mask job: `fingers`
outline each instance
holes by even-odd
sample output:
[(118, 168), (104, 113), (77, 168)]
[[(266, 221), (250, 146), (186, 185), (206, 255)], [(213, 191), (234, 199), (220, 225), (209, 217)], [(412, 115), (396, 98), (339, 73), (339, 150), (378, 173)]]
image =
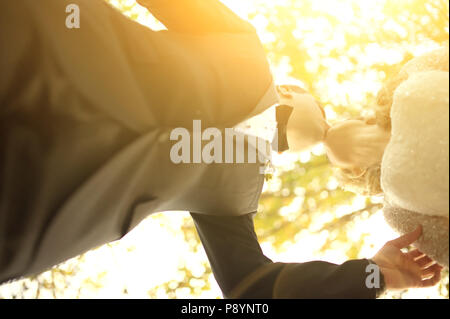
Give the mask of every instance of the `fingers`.
[(423, 268), (418, 265), (415, 261), (408, 258), (404, 255), (402, 253), (400, 265), (402, 269), (410, 274), (415, 278), (418, 280), (422, 280)]
[(441, 277), (441, 272), (443, 268), (443, 267), (437, 264), (434, 264), (434, 265), (430, 267), (423, 271), (423, 275), (421, 276), (426, 280), (422, 280), (421, 283), (420, 287), (430, 287), (435, 285), (440, 281)]
[(422, 279), (428, 279), (432, 277), (433, 277), (441, 272), (442, 268), (441, 266), (437, 264), (433, 264), (433, 265), (423, 270), (422, 271), (422, 276), (421, 274)]
[(290, 93), (289, 88), (287, 85), (278, 85), (276, 87), (278, 94), (279, 94), (284, 97), (288, 98), (292, 98), (292, 94)]
[(415, 260), (416, 264), (423, 269), (427, 268), (434, 264), (435, 262), (431, 258), (427, 256), (424, 256)]
[(443, 267), (436, 263), (433, 259), (426, 255), (422, 252), (419, 250), (415, 249), (405, 254), (408, 258), (414, 261), (422, 270), (422, 278), (424, 279), (428, 276), (433, 275), (437, 272), (440, 272), (443, 268)]
[(420, 227), (413, 232), (398, 238), (386, 244), (378, 254), (374, 257), (374, 261), (380, 266), (385, 276), (387, 289), (400, 289), (411, 288), (428, 287), (436, 285), (440, 280), (442, 267), (434, 262), (431, 258), (419, 250), (415, 249), (406, 253), (401, 252), (402, 246), (406, 246), (414, 242), (421, 233)]
[(436, 263), (428, 256), (424, 254), (419, 250), (415, 249), (415, 250), (409, 252), (405, 254), (408, 258), (416, 264), (421, 270), (420, 274), (420, 278), (417, 277), (418, 272), (416, 267), (414, 267), (414, 277), (418, 281), (416, 287), (430, 287), (436, 285), (440, 281), (441, 277), (441, 272), (443, 267)]
[(423, 257), (425, 254), (424, 253), (417, 249), (414, 249), (412, 250), (407, 253), (406, 252), (406, 256), (414, 260), (418, 259), (419, 257)]
[(394, 246), (400, 249), (402, 248), (406, 248), (407, 247), (419, 239), (422, 233), (422, 226), (418, 226), (415, 231), (406, 234), (400, 237), (389, 242), (389, 244)]
[(440, 274), (439, 276), (434, 277), (430, 279), (424, 280), (421, 283), (420, 287), (423, 288), (435, 286), (440, 280), (441, 278)]

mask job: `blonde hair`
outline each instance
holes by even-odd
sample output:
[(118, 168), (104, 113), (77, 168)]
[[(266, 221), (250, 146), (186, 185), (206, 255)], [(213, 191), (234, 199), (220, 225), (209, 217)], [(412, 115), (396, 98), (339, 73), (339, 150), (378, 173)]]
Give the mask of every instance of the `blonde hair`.
[[(422, 56), (413, 59), (404, 65), (398, 74), (387, 82), (377, 95), (375, 108), (376, 116), (376, 124), (382, 128), (391, 131), (391, 117), (390, 115), (396, 89), (414, 73), (424, 71), (434, 70), (449, 71), (449, 49), (447, 45), (446, 47), (430, 52)], [(344, 188), (359, 194), (370, 196), (375, 195), (381, 195), (383, 192), (380, 179), (381, 175), (381, 162), (366, 169), (362, 172), (358, 174), (346, 169), (337, 169), (337, 177)]]

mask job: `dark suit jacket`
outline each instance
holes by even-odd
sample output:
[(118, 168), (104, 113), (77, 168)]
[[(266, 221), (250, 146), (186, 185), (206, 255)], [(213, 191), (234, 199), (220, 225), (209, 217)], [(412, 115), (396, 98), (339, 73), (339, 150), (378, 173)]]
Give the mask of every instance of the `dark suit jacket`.
[[(0, 188), (0, 281), (36, 273), (97, 246), (120, 238), (151, 213), (170, 210), (190, 210), (206, 214), (227, 215), (241, 215), (255, 211), (263, 182), (259, 164), (220, 165), (192, 164), (175, 165), (169, 158), (172, 141), (168, 140), (172, 129), (179, 126), (191, 128), (193, 119), (202, 120), (202, 127), (231, 127), (248, 117), (267, 93), (271, 92), (263, 107), (267, 108), (276, 102), (272, 79), (263, 49), (253, 28), (217, 1), (183, 1), (169, 6), (169, 1), (150, 1), (152, 12), (166, 24), (169, 30), (155, 32), (130, 20), (101, 0), (25, 0), (1, 2), (0, 7), (0, 106)], [(65, 24), (67, 4), (79, 4), (81, 15), (81, 29), (68, 29)], [(199, 13), (212, 27), (207, 29), (196, 23)]]
[[(313, 268), (305, 266), (281, 267), (277, 264), (260, 274), (260, 261), (268, 262), (259, 254), (253, 263), (245, 248), (258, 249), (252, 229), (245, 219), (224, 219), (219, 216), (246, 216), (255, 211), (263, 182), (259, 164), (221, 165), (174, 165), (169, 158), (170, 149), (169, 132), (176, 126), (190, 127), (193, 119), (200, 119), (205, 126), (227, 127), (235, 125), (252, 114), (272, 105), (256, 106), (272, 87), (272, 79), (263, 49), (253, 28), (216, 0), (171, 1), (167, 0), (141, 1), (168, 27), (168, 31), (154, 32), (128, 19), (100, 0), (22, 0), (2, 2), (0, 6), (0, 46), (5, 49), (0, 50), (0, 145), (0, 281), (36, 273), (97, 246), (120, 238), (151, 213), (169, 210), (186, 210), (219, 218), (209, 220), (221, 227), (207, 226), (197, 217), (197, 222), (216, 274), (227, 296), (252, 296), (297, 297), (299, 290), (313, 292), (310, 296), (320, 296), (325, 284), (332, 279), (340, 285), (338, 289), (324, 296), (356, 296), (355, 290), (366, 292), (361, 283), (364, 260), (339, 268), (321, 263), (317, 269), (327, 269), (325, 274), (313, 273)], [(81, 29), (67, 29), (65, 25), (65, 6), (71, 3), (79, 4), (81, 14)], [(255, 290), (254, 279), (275, 275), (280, 279), (273, 294), (269, 293), (271, 284)], [(224, 246), (212, 230), (230, 237), (230, 242)], [(224, 261), (222, 255), (229, 250), (233, 258)], [(322, 283), (313, 290), (306, 288), (318, 281)], [(242, 258), (250, 261), (239, 268)], [(231, 276), (221, 274), (228, 268)], [(298, 282), (288, 279), (297, 275)]]

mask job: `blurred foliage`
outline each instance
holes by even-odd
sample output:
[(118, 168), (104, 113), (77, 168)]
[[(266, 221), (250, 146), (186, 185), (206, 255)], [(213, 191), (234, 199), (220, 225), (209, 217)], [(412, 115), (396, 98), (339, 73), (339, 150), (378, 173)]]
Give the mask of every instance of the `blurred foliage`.
[[(294, 169), (283, 172), (276, 177), (277, 181), (270, 181), (281, 186), (279, 190), (265, 192), (261, 197), (259, 211), (255, 219), (255, 227), (260, 240), (270, 242), (274, 248), (279, 248), (287, 242), (295, 240), (295, 236), (303, 230), (310, 229), (312, 222), (326, 212), (333, 213), (334, 209), (341, 205), (351, 206), (355, 198), (355, 194), (333, 186), (326, 186), (334, 175), (326, 157), (322, 156), (313, 156), (305, 165), (299, 161), (294, 163)], [(352, 222), (355, 217), (365, 212), (375, 212), (383, 206), (378, 203), (372, 203), (369, 198), (363, 208), (349, 211), (342, 217), (332, 213), (333, 218), (322, 224), (320, 228), (315, 231), (316, 233), (326, 231), (332, 234), (323, 245), (323, 250), (339, 237), (344, 242), (349, 241), (345, 235), (345, 228), (347, 224)], [(289, 208), (295, 199), (299, 203), (289, 211), (285, 212), (282, 208)], [(356, 258), (358, 254), (349, 254), (348, 258)]]
[[(411, 0), (405, 1), (369, 0), (286, 0), (280, 1), (246, 0), (223, 0), (237, 13), (249, 19), (256, 27), (264, 44), (277, 81), (299, 81), (323, 103), (330, 122), (373, 114), (371, 106), (384, 81), (397, 73), (400, 67), (412, 57), (442, 45), (448, 45), (448, 23), (449, 5), (447, 0)], [(371, 198), (365, 198), (362, 205), (354, 205), (358, 195), (343, 190), (337, 186), (326, 157), (321, 151), (309, 155), (308, 160), (298, 160), (285, 167), (281, 167), (267, 186), (261, 198), (259, 211), (255, 218), (256, 231), (261, 242), (272, 247), (276, 251), (283, 251), (287, 244), (296, 242), (301, 234), (325, 234), (326, 238), (318, 250), (318, 255), (333, 249), (344, 250), (347, 258), (360, 258), (366, 234), (361, 234), (358, 240), (349, 237), (348, 230), (380, 211), (381, 201)], [(83, 280), (73, 280), (79, 272), (78, 265), (82, 263), (84, 256), (80, 256), (39, 276), (17, 282), (11, 297), (42, 297), (42, 290), (46, 291), (46, 297), (55, 298), (64, 295), (64, 289), (70, 286), (75, 293), (71, 297), (83, 297), (82, 289), (90, 285), (94, 290), (101, 287), (103, 273), (86, 276)], [(200, 262), (203, 270), (194, 274), (186, 263), (180, 263), (177, 278), (156, 287), (149, 288), (148, 297), (179, 298), (181, 289), (184, 296), (198, 297), (211, 288), (211, 270), (204, 257)], [(149, 26), (161, 27), (150, 14), (130, 0), (107, 0), (131, 18)], [(181, 230), (191, 252), (196, 253), (202, 249), (191, 218), (184, 217)], [(448, 270), (440, 285), (440, 295), (448, 298)], [(389, 298), (401, 298), (402, 292), (388, 295)], [(124, 287), (122, 296), (128, 293)]]

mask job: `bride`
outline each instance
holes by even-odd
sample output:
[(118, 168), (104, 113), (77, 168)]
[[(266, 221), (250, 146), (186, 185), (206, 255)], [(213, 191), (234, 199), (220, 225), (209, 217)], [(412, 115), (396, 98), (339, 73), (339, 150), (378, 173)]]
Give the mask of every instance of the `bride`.
[[(382, 156), (369, 165), (361, 165), (357, 168), (353, 167), (346, 167), (342, 171), (344, 184), (365, 194), (372, 195), (383, 193), (385, 202), (384, 211), (385, 218), (389, 225), (402, 234), (413, 230), (420, 224), (423, 228), (423, 235), (416, 244), (419, 251), (428, 255), (440, 264), (448, 267), (449, 263), (449, 52), (448, 47), (433, 51), (413, 59), (402, 68), (397, 77), (390, 81), (379, 94), (377, 101), (377, 127), (392, 134)], [(335, 158), (329, 159), (339, 164), (339, 153)], [(330, 139), (334, 138), (332, 133)]]

